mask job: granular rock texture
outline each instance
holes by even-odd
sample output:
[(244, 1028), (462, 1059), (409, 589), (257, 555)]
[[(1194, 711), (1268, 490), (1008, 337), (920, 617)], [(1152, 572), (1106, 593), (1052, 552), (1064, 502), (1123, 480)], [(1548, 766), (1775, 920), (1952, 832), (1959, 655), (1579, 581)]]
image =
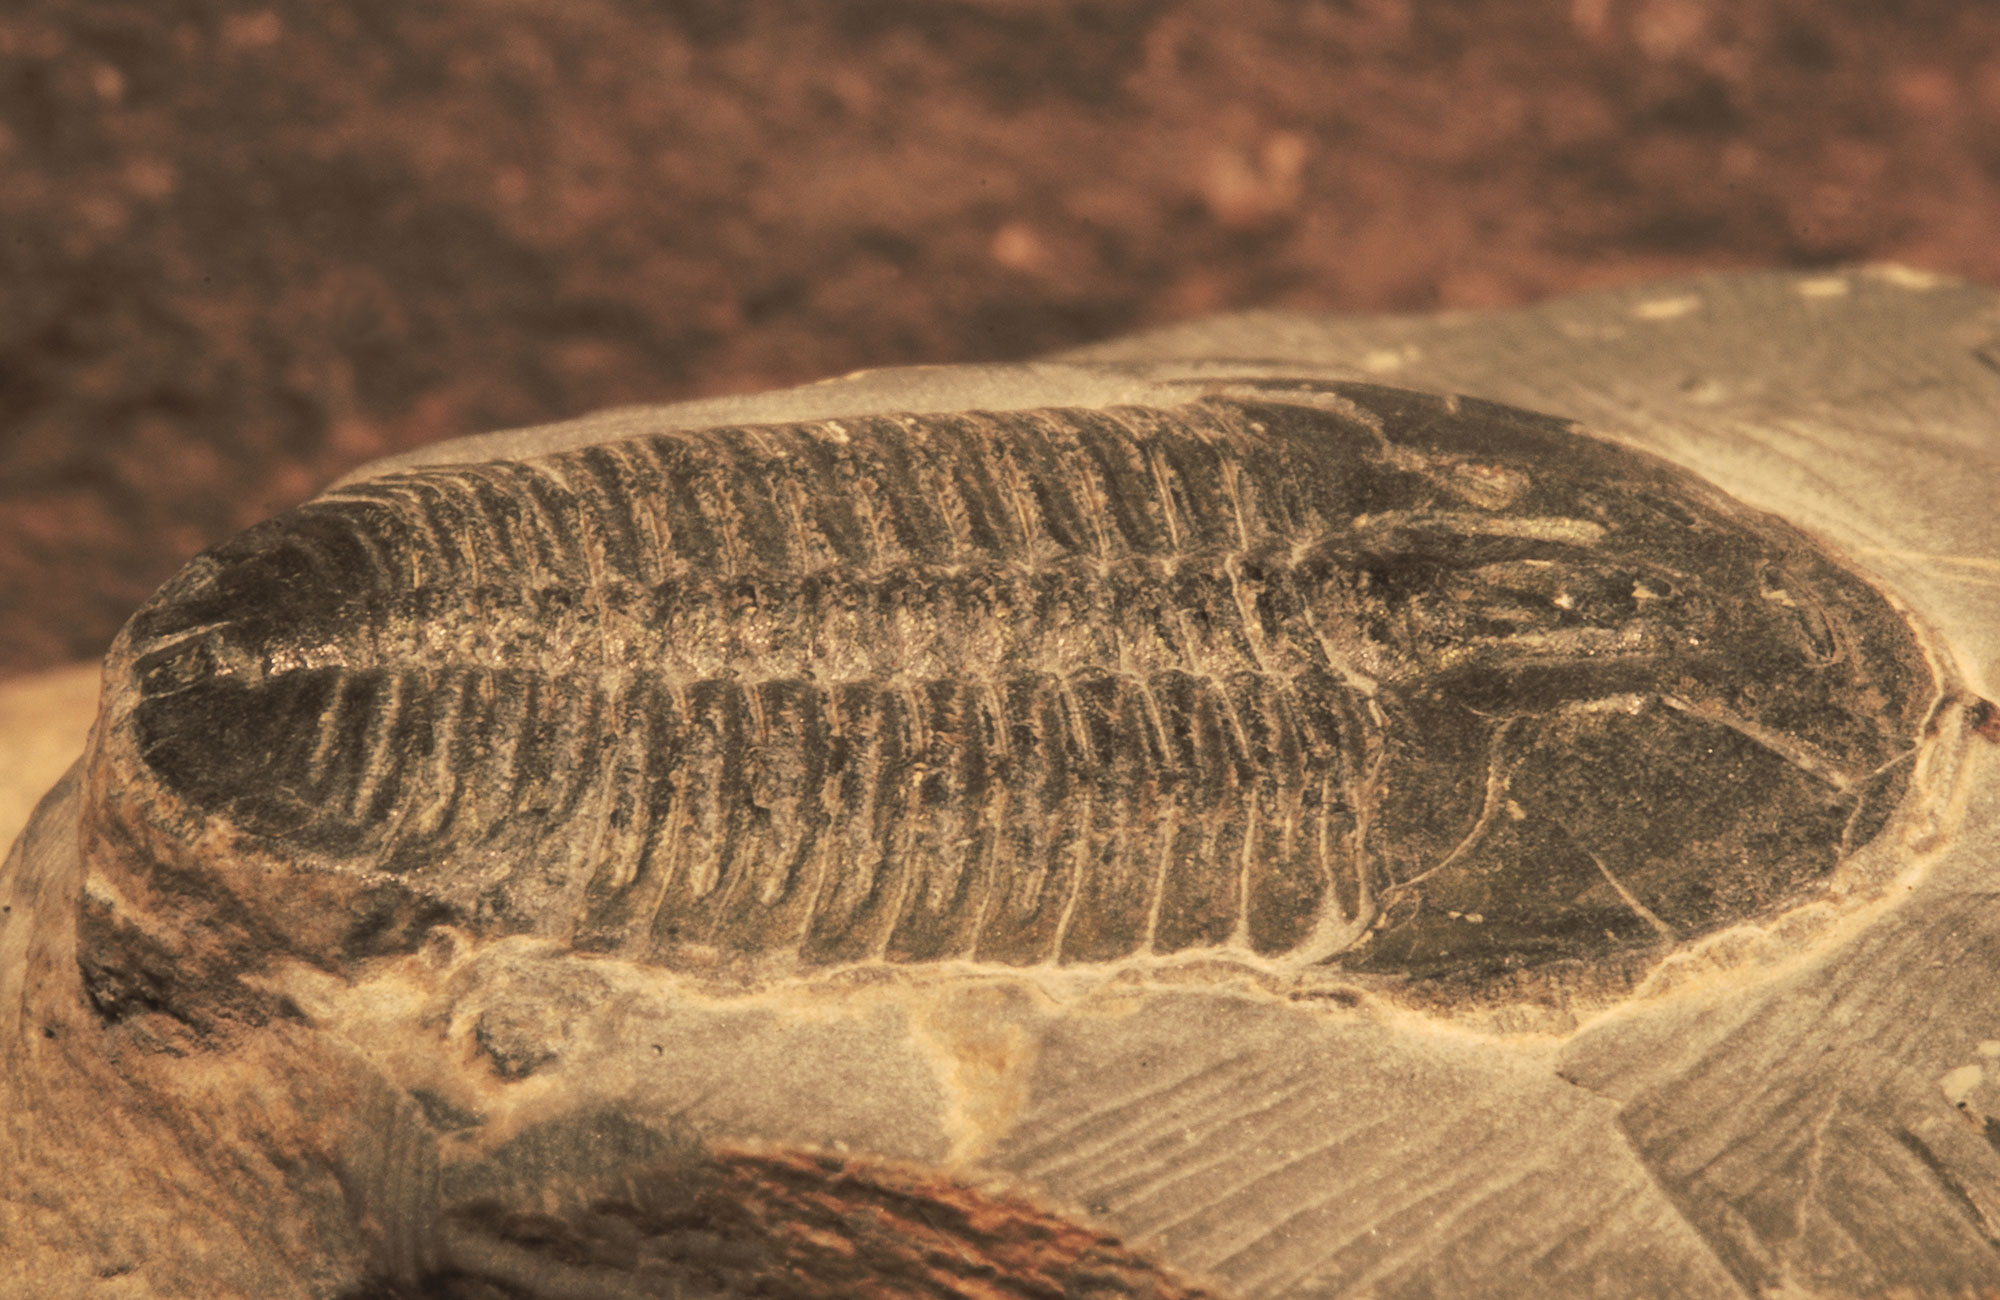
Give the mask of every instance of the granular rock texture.
[(121, 897), (90, 912), (93, 995), (106, 1009), (172, 998), (197, 968), (250, 966), (276, 948), (325, 961), (408, 949), (433, 923), (544, 937), (681, 968), (767, 972), (859, 962), (1094, 963), (1201, 951), (1475, 985), (1519, 969), (1645, 953), (1793, 903), (1878, 830), (1901, 794), (1935, 683), (1910, 628), (1880, 596), (1782, 524), (1742, 509), (1681, 471), (1518, 410), (1359, 385), (1303, 383), (1169, 406), (871, 418), (641, 436), (533, 458), (417, 469), (348, 485), (203, 556), (137, 614), (115, 652), (92, 826)]
[(1363, 312), (1485, 307), (1695, 270), (1892, 258), (1992, 283), (2000, 271), (2000, 8), (1951, 0), (1570, 0), (1415, 3), (1410, 0), (566, 0), (558, 5), (462, 0), (9, 0), (0, 19), (0, 675), (100, 656), (130, 610), (190, 557), (374, 457), (458, 434), (564, 417), (616, 404), (765, 389), (866, 366), (1022, 357), (1220, 310), (1267, 306)]

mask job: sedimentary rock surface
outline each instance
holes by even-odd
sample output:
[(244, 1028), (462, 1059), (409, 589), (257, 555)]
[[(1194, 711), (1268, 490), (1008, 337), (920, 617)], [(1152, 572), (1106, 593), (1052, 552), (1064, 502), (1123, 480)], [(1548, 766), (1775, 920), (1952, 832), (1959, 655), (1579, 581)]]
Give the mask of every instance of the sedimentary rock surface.
[(1999, 1279), (2000, 1161), (1984, 1111), (2000, 1028), (1983, 1026), (2000, 932), (1989, 911), (1986, 679), (2000, 640), (1978, 585), (2000, 559), (1986, 500), (2000, 478), (1977, 431), (2000, 404), (1992, 297), (1901, 272), (1710, 281), (1438, 323), (1239, 318), (1045, 367), (871, 374), (820, 387), (466, 440), (379, 467), (201, 557), (137, 613), (114, 649), (88, 758), (46, 801), (0, 880), (0, 1010), (12, 1045), (0, 1237), (49, 1294), (469, 1295), (954, 1294), (1745, 1294), (1776, 1287), (1952, 1293)]

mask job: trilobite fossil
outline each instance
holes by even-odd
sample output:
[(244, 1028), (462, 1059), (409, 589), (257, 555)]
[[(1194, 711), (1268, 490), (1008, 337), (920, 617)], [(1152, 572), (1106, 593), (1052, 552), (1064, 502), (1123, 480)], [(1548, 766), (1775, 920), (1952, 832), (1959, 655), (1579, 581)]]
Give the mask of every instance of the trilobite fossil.
[(368, 955), (402, 950), (439, 921), (487, 935), (531, 934), (679, 968), (773, 972), (863, 962), (1100, 963), (1215, 951), (1273, 964), (1458, 983), (1650, 951), (1796, 902), (1879, 830), (1901, 794), (1936, 679), (1910, 626), (1883, 597), (1788, 525), (1746, 509), (1668, 464), (1510, 407), (1318, 381), (1214, 393), (1183, 405), (865, 418), (644, 435), (521, 459), (416, 468), (346, 485), (202, 555), (135, 615), (112, 653), (87, 836), (103, 847), (82, 948), (100, 1007), (174, 1000), (176, 984), (271, 953)]

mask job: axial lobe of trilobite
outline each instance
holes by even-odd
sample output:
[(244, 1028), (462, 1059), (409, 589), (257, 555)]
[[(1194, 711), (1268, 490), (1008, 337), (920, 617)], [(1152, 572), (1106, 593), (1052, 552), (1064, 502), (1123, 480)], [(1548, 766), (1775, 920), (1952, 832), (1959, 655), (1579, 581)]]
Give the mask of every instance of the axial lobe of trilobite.
[(786, 953), (811, 964), (864, 960), (1098, 961), (1216, 946), (1419, 974), (1579, 955), (1701, 932), (1792, 898), (1874, 831), (1895, 795), (1930, 678), (1912, 636), (1880, 598), (1783, 527), (1737, 509), (1675, 472), (1521, 413), (1348, 386), (1337, 391), (1359, 414), (1305, 404), (1207, 401), (1182, 408), (923, 417), (667, 434), (531, 459), (413, 471), (347, 487), (207, 554), (136, 616), (127, 634), (129, 741), (164, 796), (144, 813), (190, 843), (207, 827), (228, 827), (241, 854), (386, 879), (482, 929), (541, 933), (670, 962), (694, 952)]

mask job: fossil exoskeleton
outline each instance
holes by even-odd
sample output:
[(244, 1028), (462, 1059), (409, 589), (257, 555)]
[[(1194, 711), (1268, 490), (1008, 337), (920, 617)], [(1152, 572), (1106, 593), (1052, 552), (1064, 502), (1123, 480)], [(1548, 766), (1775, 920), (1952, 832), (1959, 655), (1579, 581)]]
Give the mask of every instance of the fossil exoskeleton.
[(1521, 970), (1613, 964), (1798, 901), (1879, 830), (1902, 792), (1936, 680), (1908, 623), (1883, 597), (1786, 524), (1743, 508), (1683, 471), (1542, 416), (1365, 385), (1268, 382), (1171, 406), (875, 417), (660, 433), (523, 458), (410, 469), (345, 486), (201, 556), (134, 617), (112, 655), (86, 832), (99, 876), (85, 907), (84, 964), (100, 1009), (169, 1004), (276, 951), (317, 959), (400, 952), (441, 922), (484, 936), (530, 934), (674, 968), (759, 975), (859, 962), (1102, 963), (1202, 952), (1478, 989)]

